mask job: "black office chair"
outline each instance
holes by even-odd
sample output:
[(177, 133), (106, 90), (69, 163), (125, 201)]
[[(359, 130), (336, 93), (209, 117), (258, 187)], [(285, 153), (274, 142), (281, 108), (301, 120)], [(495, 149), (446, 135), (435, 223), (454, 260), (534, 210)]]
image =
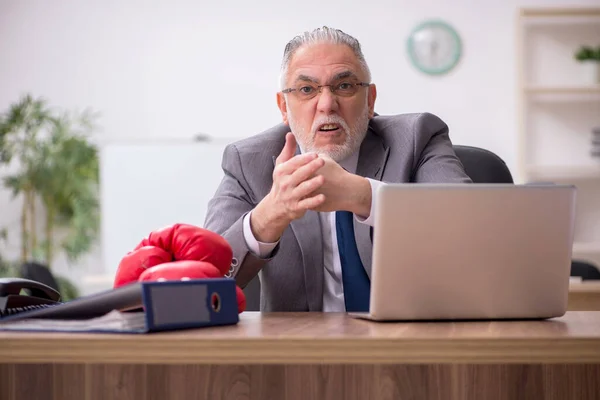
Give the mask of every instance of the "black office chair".
[(56, 290), (56, 291), (60, 291), (59, 285), (56, 279), (48, 267), (42, 264), (35, 262), (22, 263), (20, 273), (21, 277), (27, 279), (42, 283)]
[(591, 263), (586, 261), (578, 260), (573, 260), (572, 262), (570, 275), (574, 277), (580, 277), (584, 280), (600, 280), (600, 269)]
[(463, 165), (467, 174), (474, 183), (506, 183), (510, 184), (514, 183), (512, 175), (504, 160), (491, 151), (476, 147), (460, 145), (453, 145), (453, 149)]

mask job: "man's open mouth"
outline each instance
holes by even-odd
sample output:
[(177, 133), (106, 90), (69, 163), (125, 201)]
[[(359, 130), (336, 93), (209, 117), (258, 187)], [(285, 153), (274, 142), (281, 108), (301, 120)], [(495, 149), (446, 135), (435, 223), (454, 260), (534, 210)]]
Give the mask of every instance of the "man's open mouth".
[(337, 124), (324, 124), (319, 127), (318, 131), (323, 132), (332, 132), (336, 131), (340, 129), (340, 126)]

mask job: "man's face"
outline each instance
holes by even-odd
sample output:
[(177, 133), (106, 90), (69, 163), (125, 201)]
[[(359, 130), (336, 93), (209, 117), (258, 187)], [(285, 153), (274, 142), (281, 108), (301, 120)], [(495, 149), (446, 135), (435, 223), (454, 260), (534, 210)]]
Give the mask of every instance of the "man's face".
[[(278, 105), (282, 114), (284, 123), (288, 124), (304, 152), (315, 152), (327, 155), (337, 161), (343, 160), (358, 149), (367, 131), (369, 119), (373, 116), (376, 93), (375, 84), (367, 87), (353, 85), (356, 83), (367, 82), (367, 77), (354, 53), (349, 46), (323, 43), (300, 47), (289, 63), (286, 88), (297, 89), (287, 94), (278, 93)], [(318, 93), (318, 85), (331, 85), (339, 91), (334, 95), (327, 86), (320, 89), (322, 93)], [(352, 96), (347, 94), (356, 91)], [(313, 93), (312, 97), (306, 93)]]

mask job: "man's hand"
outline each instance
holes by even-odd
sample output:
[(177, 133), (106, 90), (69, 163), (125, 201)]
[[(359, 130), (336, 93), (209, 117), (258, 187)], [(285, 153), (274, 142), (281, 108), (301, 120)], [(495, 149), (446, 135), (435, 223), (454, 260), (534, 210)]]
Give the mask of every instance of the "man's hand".
[(318, 157), (324, 160), (324, 165), (316, 173), (316, 177), (323, 177), (323, 183), (314, 194), (323, 194), (326, 200), (312, 210), (326, 212), (343, 210), (350, 211), (360, 216), (365, 218), (369, 217), (372, 199), (371, 186), (367, 179), (344, 170), (339, 164), (325, 154)]
[(324, 184), (324, 177), (314, 173), (325, 165), (325, 160), (312, 153), (294, 156), (296, 149), (296, 140), (292, 133), (287, 133), (285, 146), (276, 160), (276, 164), (273, 174), (273, 185), (270, 192), (256, 207), (251, 214), (250, 223), (253, 234), (258, 241), (272, 243), (278, 240), (291, 221), (300, 218), (310, 209), (316, 209), (325, 202), (325, 194), (313, 193)]

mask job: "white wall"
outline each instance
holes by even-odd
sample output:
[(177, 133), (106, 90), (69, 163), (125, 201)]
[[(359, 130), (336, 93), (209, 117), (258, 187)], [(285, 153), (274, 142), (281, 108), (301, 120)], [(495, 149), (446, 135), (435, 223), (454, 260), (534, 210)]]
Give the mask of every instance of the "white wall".
[(101, 153), (101, 158), (102, 248), (101, 256), (109, 276), (113, 276), (123, 255), (135, 248), (148, 233), (158, 228), (177, 223), (182, 223), (203, 226), (207, 209), (206, 205), (213, 196), (222, 178), (222, 171), (220, 167), (223, 150), (228, 142), (219, 140), (208, 143), (196, 143), (180, 141), (173, 143), (160, 142), (156, 143), (132, 144), (112, 143), (104, 146)]
[[(516, 169), (516, 98), (515, 21), (517, 6), (552, 5), (598, 5), (598, 0), (561, 1), (541, 0), (520, 1), (434, 0), (374, 0), (363, 2), (307, 0), (291, 3), (272, 0), (214, 2), (185, 0), (137, 1), (97, 0), (0, 0), (0, 111), (26, 92), (47, 97), (54, 106), (76, 109), (90, 107), (102, 113), (97, 139), (103, 144), (128, 139), (133, 140), (187, 138), (198, 132), (204, 132), (216, 137), (246, 137), (278, 123), (280, 117), (275, 103), (278, 69), (284, 45), (294, 34), (323, 25), (338, 27), (357, 37), (361, 42), (379, 92), (376, 111), (382, 114), (427, 111), (437, 114), (449, 124), (453, 142), (488, 148), (503, 157), (511, 168)], [(463, 38), (464, 56), (458, 68), (447, 76), (435, 78), (422, 75), (412, 67), (406, 56), (405, 45), (408, 33), (421, 20), (433, 17), (443, 18), (455, 26)], [(0, 193), (0, 226), (13, 223), (17, 216), (5, 193)], [(86, 262), (89, 270), (102, 271), (99, 253), (93, 253)]]

